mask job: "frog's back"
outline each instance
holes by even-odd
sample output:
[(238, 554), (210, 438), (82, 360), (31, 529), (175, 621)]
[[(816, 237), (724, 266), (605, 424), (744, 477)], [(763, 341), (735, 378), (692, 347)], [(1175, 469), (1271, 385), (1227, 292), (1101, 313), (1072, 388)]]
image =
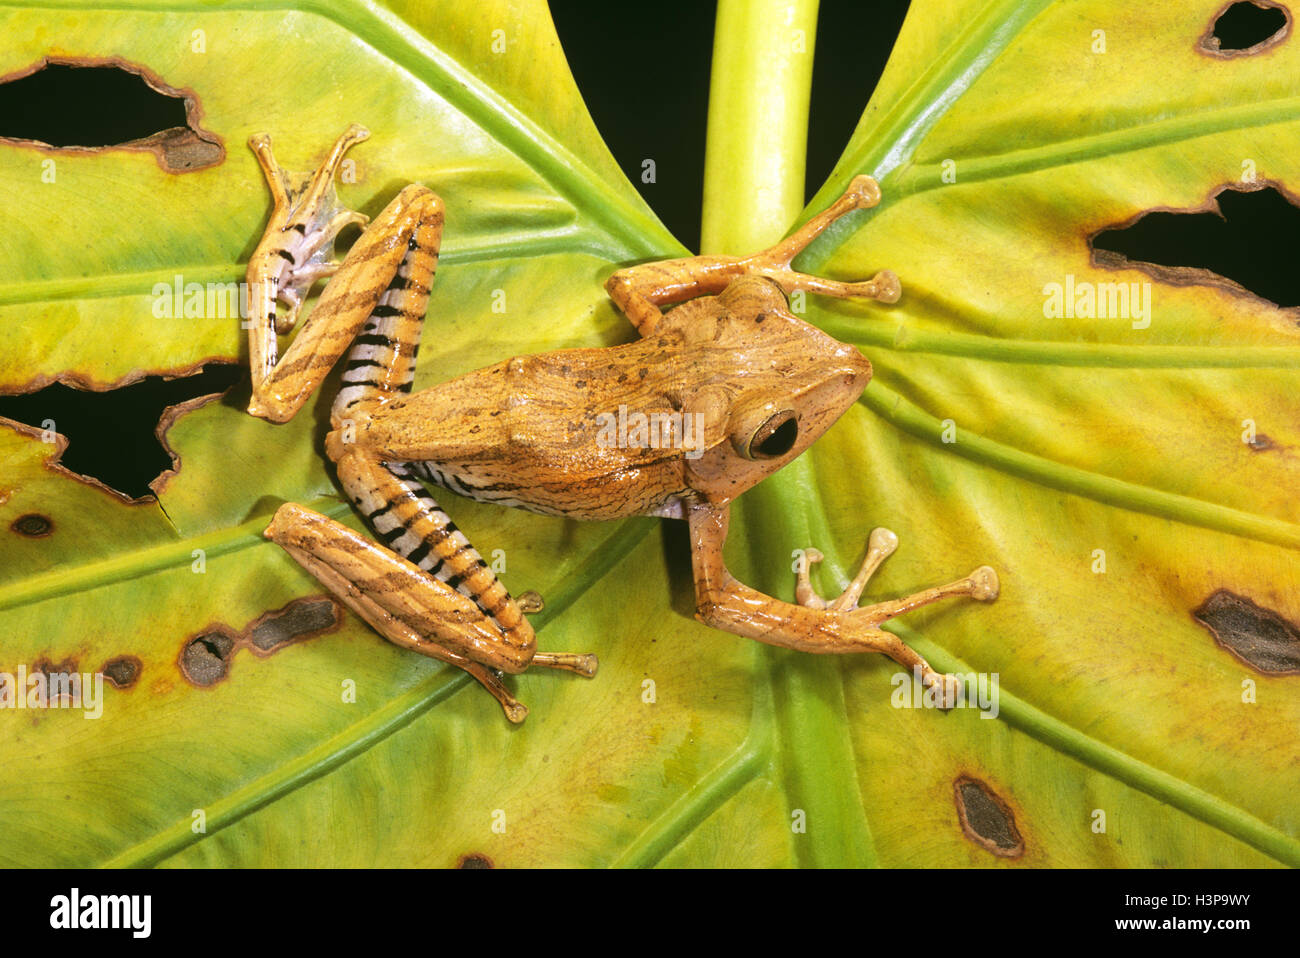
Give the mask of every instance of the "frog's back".
[(664, 395), (665, 342), (642, 339), (619, 347), (567, 350), (506, 360), (385, 405), (359, 427), (357, 438), (386, 460), (407, 463), (421, 476), (469, 498), (575, 518), (602, 519), (673, 511), (675, 502), (687, 495), (684, 466), (685, 449), (681, 415)]

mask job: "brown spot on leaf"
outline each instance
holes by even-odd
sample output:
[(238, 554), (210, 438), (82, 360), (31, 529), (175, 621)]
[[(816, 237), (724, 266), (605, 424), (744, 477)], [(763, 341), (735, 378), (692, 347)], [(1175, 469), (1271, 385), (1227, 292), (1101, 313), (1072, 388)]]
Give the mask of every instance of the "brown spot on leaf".
[(39, 674), (45, 676), (45, 693), (52, 704), (56, 700), (71, 705), (74, 681), (79, 689), (81, 680), (78, 661), (73, 656), (56, 663), (46, 658), (38, 659), (29, 670), (29, 675)]
[(1016, 825), (1014, 814), (1007, 802), (982, 781), (963, 774), (954, 781), (954, 795), (962, 831), (974, 842), (998, 857), (1017, 858), (1024, 854), (1025, 843)]
[(139, 142), (142, 148), (155, 149), (162, 167), (170, 173), (182, 173), (214, 166), (224, 158), (224, 150), (220, 143), (205, 139), (197, 132), (188, 128), (179, 128), (161, 132)]
[(293, 643), (322, 635), (337, 628), (342, 621), (337, 604), (330, 597), (318, 595), (297, 599), (278, 610), (268, 612), (254, 620), (237, 633), (224, 623), (211, 624), (184, 641), (178, 661), (182, 676), (192, 684), (201, 687), (209, 687), (225, 678), (235, 654), (242, 647), (250, 648), (258, 657), (266, 657)]
[(56, 663), (47, 658), (42, 658), (35, 661), (29, 671), (31, 674), (40, 673), (45, 675), (62, 674), (71, 674), (79, 672), (79, 664), (76, 658), (68, 657)]
[(141, 660), (135, 656), (123, 656), (112, 659), (103, 665), (101, 671), (107, 680), (115, 687), (119, 689), (127, 689), (134, 686), (139, 677), (143, 667)]
[(1277, 448), (1276, 443), (1268, 436), (1259, 432), (1247, 444), (1253, 451), (1265, 451)]
[(17, 518), (10, 524), (10, 529), (17, 534), (29, 538), (41, 538), (51, 535), (54, 527), (53, 521), (48, 517), (38, 513), (28, 513)]
[(249, 630), (249, 640), (253, 648), (263, 654), (271, 654), (293, 641), (318, 635), (337, 627), (341, 620), (337, 606), (331, 599), (313, 597), (293, 601), (280, 610), (268, 613), (256, 622)]
[(182, 100), (186, 126), (172, 127), (141, 138), (102, 146), (58, 146), (35, 139), (18, 136), (0, 136), (1, 142), (51, 153), (93, 155), (112, 150), (151, 152), (164, 172), (179, 174), (208, 168), (225, 160), (225, 150), (220, 136), (201, 128), (203, 113), (197, 94), (192, 90), (172, 87), (147, 67), (120, 58), (72, 57), (47, 56), (28, 66), (0, 78), (1, 85), (26, 79), (52, 66), (92, 70), (114, 69), (138, 76), (148, 88), (163, 96)]
[(1261, 53), (1279, 44), (1289, 35), (1293, 23), (1288, 8), (1273, 0), (1233, 0), (1219, 9), (1212, 18), (1206, 31), (1199, 39), (1196, 50), (1215, 58), (1224, 59), (1251, 56)]
[(1300, 674), (1300, 629), (1275, 611), (1260, 606), (1248, 598), (1220, 588), (1209, 596), (1192, 616), (1211, 633), (1219, 644), (1250, 667), (1266, 675)]
[(495, 866), (491, 858), (480, 853), (470, 853), (460, 857), (456, 867), (460, 869), (493, 869)]

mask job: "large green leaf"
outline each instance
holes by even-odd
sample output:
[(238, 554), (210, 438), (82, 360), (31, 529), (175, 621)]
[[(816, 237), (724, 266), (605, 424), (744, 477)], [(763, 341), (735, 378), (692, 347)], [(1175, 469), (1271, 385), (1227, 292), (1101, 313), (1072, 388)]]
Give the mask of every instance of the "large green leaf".
[[(853, 277), (892, 267), (906, 290), (895, 307), (810, 303), (809, 318), (868, 352), (877, 372), (862, 401), (805, 456), (740, 500), (727, 559), (745, 581), (788, 598), (792, 550), (814, 545), (826, 553), (824, 592), (850, 575), (873, 525), (895, 528), (903, 542), (869, 593), (888, 597), (991, 563), (1004, 584), (995, 604), (955, 603), (912, 614), (893, 626), (941, 668), (1000, 674), (999, 716), (891, 707), (893, 664), (878, 657), (826, 659), (769, 649), (696, 624), (682, 529), (657, 519), (589, 526), (443, 498), (483, 553), (504, 549), (508, 586), (543, 592), (542, 647), (600, 653), (596, 680), (529, 672), (513, 684), (532, 714), (516, 729), (465, 675), (389, 646), (349, 615), (337, 630), (259, 655), (245, 640), (221, 682), (197, 688), (179, 670), (183, 651), (198, 634), (245, 635), (259, 618), (322, 589), (259, 533), (280, 500), (307, 502), (355, 525), (318, 448), (329, 394), (282, 428), (246, 417), (239, 396), (179, 411), (166, 435), (181, 464), (153, 502), (129, 505), (48, 465), (58, 449), (34, 433), (0, 428), (0, 523), (38, 512), (55, 523), (44, 539), (7, 532), (0, 550), (1, 670), (72, 659), (85, 671), (133, 655), (141, 666), (131, 689), (107, 688), (102, 719), (65, 710), (0, 712), (0, 843), (9, 864), (448, 865), (477, 852), (501, 864), (1259, 865), (1300, 863), (1296, 746), (1300, 677), (1252, 672), (1191, 615), (1221, 588), (1297, 620), (1296, 423), (1288, 408), (1300, 352), (1290, 314), (1220, 285), (1177, 285), (1091, 263), (1088, 235), (1154, 207), (1194, 208), (1253, 158), (1261, 174), (1298, 192), (1295, 40), (1255, 56), (1222, 61), (1195, 50), (1218, 4), (915, 2), (889, 66), (816, 210), (859, 171), (881, 178), (885, 203), (838, 226), (800, 260), (804, 268)], [(54, 377), (100, 387), (244, 352), (236, 321), (153, 317), (155, 282), (236, 282), (269, 206), (246, 137), (270, 131), (285, 166), (306, 170), (349, 121), (372, 128), (342, 199), (372, 215), (407, 181), (427, 182), (448, 202), (448, 226), (417, 387), (513, 354), (631, 337), (599, 286), (614, 264), (680, 253), (605, 152), (576, 91), (541, 3), (251, 3), (205, 7), (139, 0), (87, 11), (55, 3), (1, 9), (0, 75), (53, 55), (124, 58), (195, 94), (228, 156), (209, 170), (168, 174), (146, 152), (55, 153), (57, 178), (43, 184), (40, 150), (0, 145), (7, 224), (0, 312), (10, 331), (0, 352), (0, 390), (21, 392)], [(814, 3), (723, 2), (714, 63), (704, 241), (709, 250), (748, 251), (783, 234), (798, 215)], [(1065, 279), (1152, 281), (1153, 322), (1046, 319), (1042, 288)], [(962, 830), (957, 798), (980, 820), (975, 780), (1014, 818), (1024, 853), (997, 856)], [(1240, 441), (1246, 417), (1273, 441), (1261, 450)]]

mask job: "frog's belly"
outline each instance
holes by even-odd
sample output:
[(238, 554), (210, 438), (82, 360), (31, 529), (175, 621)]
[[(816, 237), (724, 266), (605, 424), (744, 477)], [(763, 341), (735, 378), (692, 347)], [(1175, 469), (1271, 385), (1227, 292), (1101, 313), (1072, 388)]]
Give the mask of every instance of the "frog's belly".
[(519, 508), (539, 513), (588, 520), (606, 520), (638, 515), (680, 515), (680, 503), (691, 497), (674, 472), (660, 464), (628, 467), (590, 478), (574, 479), (562, 476), (546, 482), (499, 475), (474, 464), (450, 464), (427, 462), (401, 463), (404, 469), (443, 488), (475, 500)]

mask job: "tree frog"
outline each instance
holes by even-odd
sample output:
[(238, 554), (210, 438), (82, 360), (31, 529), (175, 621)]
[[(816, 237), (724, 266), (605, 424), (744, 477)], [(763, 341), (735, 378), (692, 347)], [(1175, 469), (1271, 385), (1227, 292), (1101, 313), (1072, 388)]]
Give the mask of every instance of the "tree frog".
[[(445, 219), (442, 199), (422, 185), (407, 186), (364, 231), (339, 265), (333, 262), (335, 236), (350, 222), (366, 227), (368, 218), (340, 206), (333, 180), (345, 152), (370, 134), (352, 124), (310, 175), (280, 169), (265, 134), (249, 140), (270, 187), (274, 205), (265, 234), (249, 260), (252, 414), (280, 424), (295, 415), (344, 352), (348, 352), (325, 446), (344, 490), (378, 537), (377, 542), (296, 503), (282, 504), (264, 533), (390, 642), (465, 669), (500, 702), (510, 722), (522, 722), (527, 712), (502, 683), (502, 675), (540, 666), (594, 676), (595, 655), (540, 651), (525, 615), (541, 608), (535, 592), (513, 597), (427, 490), (426, 482), (472, 498), (562, 516), (601, 521), (645, 513), (688, 523), (698, 618), (713, 627), (779, 646), (816, 653), (881, 652), (920, 675), (943, 699), (956, 693), (955, 677), (938, 675), (915, 651), (879, 626), (888, 619), (946, 597), (996, 598), (999, 579), (987, 565), (949, 584), (860, 608), (857, 602), (870, 576), (898, 544), (892, 531), (873, 530), (859, 574), (837, 599), (826, 601), (813, 590), (805, 562), (797, 572), (796, 605), (760, 593), (732, 578), (723, 561), (730, 501), (804, 452), (857, 400), (873, 369), (860, 353), (793, 315), (786, 297), (795, 291), (897, 302), (901, 285), (889, 270), (861, 282), (837, 282), (795, 272), (790, 261), (838, 217), (879, 203), (879, 185), (869, 176), (857, 176), (838, 200), (780, 244), (750, 257), (698, 256), (618, 269), (605, 289), (640, 335), (628, 344), (514, 357), (412, 395), (411, 385)], [(333, 276), (284, 356), (277, 358), (277, 335), (290, 331), (313, 284)]]

